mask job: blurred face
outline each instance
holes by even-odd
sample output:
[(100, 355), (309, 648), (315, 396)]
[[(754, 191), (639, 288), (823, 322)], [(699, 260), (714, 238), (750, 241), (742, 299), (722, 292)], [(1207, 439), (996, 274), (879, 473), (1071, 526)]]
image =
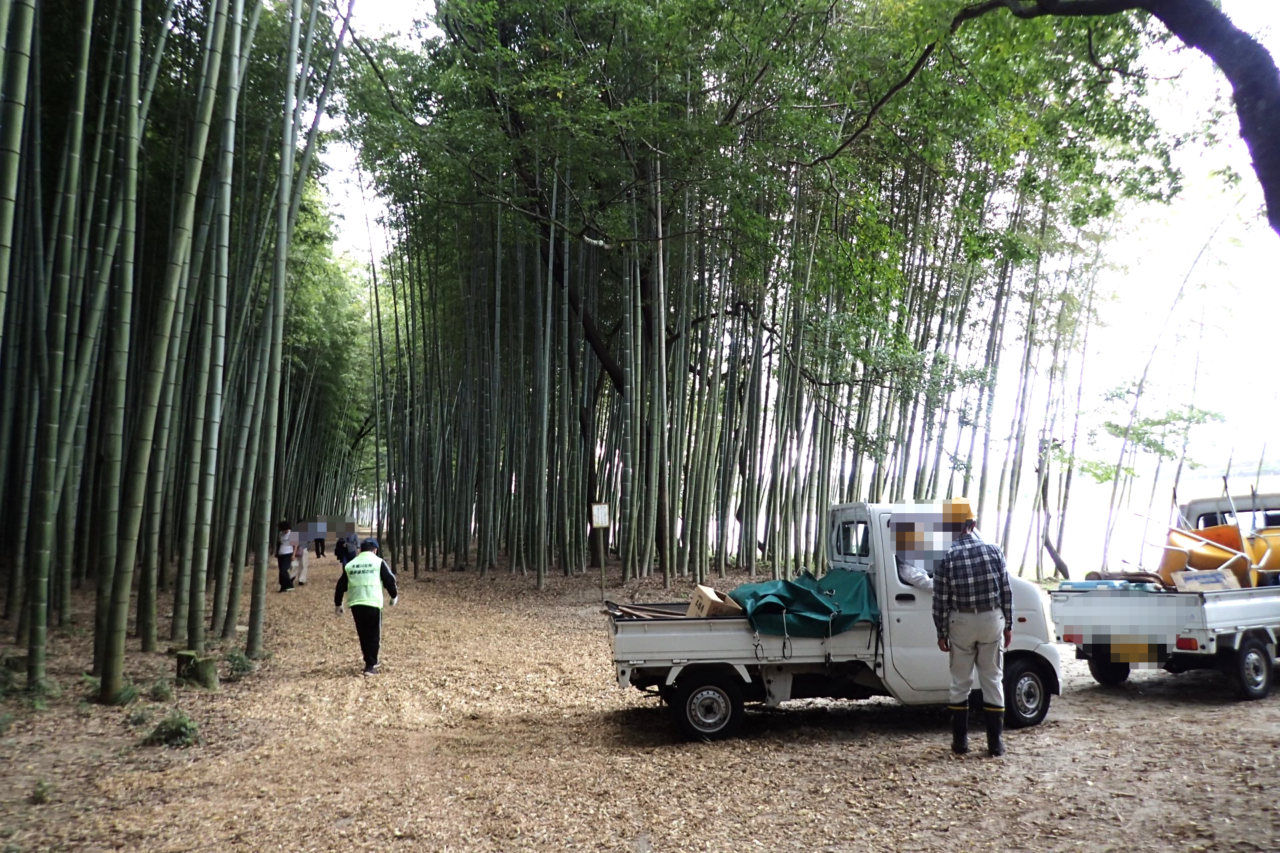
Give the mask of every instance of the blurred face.
[(911, 526), (899, 527), (895, 534), (895, 542), (897, 550), (902, 551), (917, 550), (923, 543), (923, 536)]
[(917, 563), (928, 572), (934, 571), (947, 552), (959, 530), (951, 530), (942, 505), (936, 502), (923, 502), (911, 507), (905, 507), (895, 511), (891, 526), (896, 552), (900, 557)]

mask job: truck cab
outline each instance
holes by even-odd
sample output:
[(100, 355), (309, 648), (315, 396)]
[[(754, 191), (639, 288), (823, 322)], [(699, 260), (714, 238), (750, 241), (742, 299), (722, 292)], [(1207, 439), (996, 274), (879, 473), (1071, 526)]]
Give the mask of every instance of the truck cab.
[[(895, 558), (896, 550), (891, 523), (902, 505), (857, 503), (834, 506), (830, 512), (830, 565), (835, 569), (869, 572), (873, 576), (877, 598), (880, 604), (884, 655), (877, 670), (892, 693), (904, 701), (947, 703), (950, 685), (949, 656), (938, 650), (932, 611), (934, 593), (908, 584), (899, 575)], [(1010, 575), (1013, 609), (1012, 642), (1005, 652), (1006, 707), (1011, 726), (1038, 723), (1049, 703), (1049, 694), (1060, 693), (1059, 657), (1046, 614), (1044, 593), (1029, 581)]]

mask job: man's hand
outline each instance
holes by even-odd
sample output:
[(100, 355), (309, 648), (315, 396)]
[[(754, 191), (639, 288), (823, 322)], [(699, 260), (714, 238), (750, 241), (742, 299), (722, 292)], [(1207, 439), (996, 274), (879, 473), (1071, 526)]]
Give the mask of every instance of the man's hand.
[(391, 606), (396, 606), (398, 603), (398, 596), (394, 597), (392, 597), (390, 601)]
[(1012, 633), (1011, 629), (1006, 629), (1003, 633), (1004, 644), (1004, 648), (1008, 648), (1010, 646), (1012, 637)]
[(950, 649), (949, 640), (945, 637), (939, 637), (937, 643), (939, 650), (945, 653), (949, 653)]
[(343, 615), (343, 605), (339, 605), (335, 607), (335, 616), (340, 617)]

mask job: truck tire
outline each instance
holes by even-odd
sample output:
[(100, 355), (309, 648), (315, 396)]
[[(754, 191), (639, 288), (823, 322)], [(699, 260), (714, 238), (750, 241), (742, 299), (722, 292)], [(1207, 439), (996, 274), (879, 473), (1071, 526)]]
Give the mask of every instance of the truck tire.
[(1042, 722), (1048, 711), (1051, 698), (1049, 683), (1040, 664), (1036, 660), (1026, 657), (1018, 657), (1007, 663), (1004, 673), (1005, 711), (1005, 724), (1008, 729), (1015, 729), (1034, 726)]
[(695, 671), (684, 673), (676, 685), (671, 706), (677, 725), (688, 738), (700, 740), (716, 740), (733, 736), (741, 723), (744, 711), (744, 702), (741, 688), (728, 674), (713, 671), (701, 672)]
[(1099, 684), (1111, 687), (1120, 685), (1128, 679), (1131, 671), (1131, 665), (1127, 662), (1119, 662), (1090, 658), (1087, 663), (1091, 675)]
[(1273, 664), (1265, 643), (1254, 637), (1249, 637), (1242, 641), (1237, 651), (1229, 674), (1239, 696), (1246, 700), (1256, 700), (1264, 698), (1269, 694), (1272, 684)]

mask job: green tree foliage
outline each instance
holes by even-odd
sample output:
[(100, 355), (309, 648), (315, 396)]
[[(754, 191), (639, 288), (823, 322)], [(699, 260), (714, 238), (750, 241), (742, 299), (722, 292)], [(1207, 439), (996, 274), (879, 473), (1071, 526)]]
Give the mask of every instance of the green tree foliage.
[[(1033, 427), (1026, 414), (1032, 400), (1049, 399), (1044, 429), (1067, 423), (1066, 382), (1077, 377), (1095, 265), (1091, 230), (1125, 198), (1167, 199), (1178, 188), (1166, 141), (1140, 103), (1139, 50), (1168, 34), (1141, 17), (1016, 20), (991, 14), (952, 31), (954, 6), (940, 2), (758, 4), (667, 0), (656, 5), (607, 0), (554, 4), (449, 0), (413, 50), (388, 42), (362, 43), (346, 89), (351, 133), (390, 213), (396, 244), (381, 264), (380, 350), (391, 542), (468, 565), (473, 553), (485, 569), (500, 542), (518, 567), (551, 554), (570, 572), (586, 558), (578, 526), (590, 501), (607, 500), (615, 510), (609, 541), (629, 572), (704, 572), (734, 559), (754, 567), (761, 555), (779, 573), (823, 561), (822, 507), (842, 499), (991, 495), (999, 515), (1030, 491), (1019, 479)], [(1009, 460), (998, 473), (990, 454), (995, 394), (1008, 374), (1019, 381)], [(488, 506), (503, 520), (484, 526)], [(1013, 375), (1001, 354), (1021, 360)]]

